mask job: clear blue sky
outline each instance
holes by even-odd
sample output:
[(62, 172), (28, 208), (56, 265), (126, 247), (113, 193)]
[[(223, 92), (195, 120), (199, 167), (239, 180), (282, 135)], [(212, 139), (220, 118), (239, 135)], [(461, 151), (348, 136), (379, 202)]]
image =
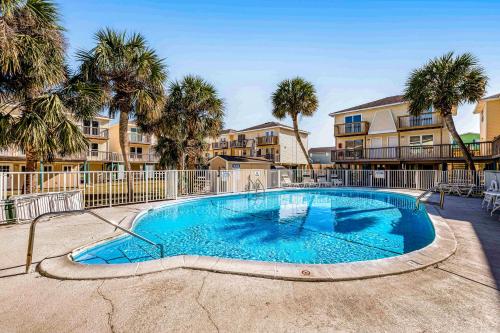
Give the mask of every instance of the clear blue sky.
[[(87, 0), (83, 1), (59, 0), (68, 39), (73, 66), (75, 49), (93, 47), (93, 33), (105, 26), (143, 33), (168, 66), (170, 79), (179, 79), (188, 74), (198, 74), (214, 84), (226, 103), (226, 127), (238, 129), (258, 123), (272, 120), (270, 96), (279, 80), (299, 75), (313, 82), (317, 89), (320, 105), (318, 112), (311, 118), (303, 118), (300, 125), (311, 133), (310, 146), (333, 145), (332, 121), (327, 113), (375, 99), (401, 93), (409, 71), (425, 63), (427, 59), (450, 51), (475, 53), (490, 77), (488, 94), (500, 93), (500, 1), (283, 1), (279, 0), (267, 1), (180, 0), (174, 1), (148, 0)], [(472, 105), (460, 107), (456, 122), (460, 131), (479, 131), (478, 117), (472, 114)]]

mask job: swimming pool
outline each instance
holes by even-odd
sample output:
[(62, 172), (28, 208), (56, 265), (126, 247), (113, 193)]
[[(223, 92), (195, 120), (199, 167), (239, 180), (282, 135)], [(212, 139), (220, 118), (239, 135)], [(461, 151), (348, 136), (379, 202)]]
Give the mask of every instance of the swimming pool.
[[(424, 206), (415, 211), (415, 198), (406, 195), (361, 189), (301, 189), (252, 194), (210, 197), (165, 206), (148, 212), (139, 217), (134, 226), (134, 231), (149, 239), (164, 245), (165, 256), (197, 255), (236, 259), (305, 264), (330, 264), (371, 260), (397, 256), (423, 248), (434, 240), (435, 232)], [(85, 264), (114, 264), (147, 261), (160, 258), (159, 250), (140, 240), (126, 235), (73, 254), (73, 260)]]

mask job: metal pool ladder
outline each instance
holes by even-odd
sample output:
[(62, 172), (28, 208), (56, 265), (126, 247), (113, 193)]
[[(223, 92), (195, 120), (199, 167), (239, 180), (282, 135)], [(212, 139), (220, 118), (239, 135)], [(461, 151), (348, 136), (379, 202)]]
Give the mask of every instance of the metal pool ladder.
[(250, 192), (252, 188), (252, 184), (255, 191), (256, 195), (257, 194), (259, 190), (260, 189), (261, 189), (263, 194), (265, 194), (265, 188), (263, 184), (258, 177), (255, 182), (253, 182), (249, 175), (248, 178), (247, 191)]
[(443, 189), (439, 185), (430, 188), (425, 191), (417, 197), (415, 205), (415, 210), (419, 209), (420, 203), (423, 198), (428, 194), (435, 191), (439, 191), (440, 193), (440, 208), (442, 209), (444, 206), (445, 193)]

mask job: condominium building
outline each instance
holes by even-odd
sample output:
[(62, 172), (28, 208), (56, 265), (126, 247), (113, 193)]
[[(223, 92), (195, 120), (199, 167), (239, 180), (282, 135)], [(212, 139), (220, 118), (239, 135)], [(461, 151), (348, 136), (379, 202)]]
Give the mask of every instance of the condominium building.
[[(99, 115), (90, 120), (80, 121), (75, 121), (78, 125), (89, 142), (88, 151), (77, 154), (66, 156), (57, 156), (51, 161), (40, 161), (39, 168), (44, 171), (89, 171), (120, 170), (124, 169), (122, 155), (119, 142), (119, 133), (118, 124), (111, 125), (109, 117)], [(149, 170), (154, 169), (159, 159), (152, 147), (155, 142), (154, 136), (142, 134), (134, 122), (130, 122), (128, 130), (130, 145), (129, 159), (133, 170)], [(8, 149), (0, 150), (0, 172), (4, 172), (25, 171), (26, 157), (22, 150)]]
[[(159, 158), (155, 152), (153, 147), (156, 142), (154, 135), (144, 134), (134, 121), (129, 121), (127, 132), (129, 143), (129, 149), (128, 156), (132, 170), (154, 170)], [(109, 129), (110, 143), (109, 147), (113, 160), (113, 164), (112, 169), (119, 169), (123, 168), (123, 161), (119, 139), (119, 123), (111, 125)]]
[[(100, 152), (108, 152), (109, 131), (108, 133), (110, 118), (103, 116), (98, 116), (88, 121), (75, 121), (79, 126), (86, 137), (89, 141), (89, 151), (78, 154), (63, 156), (55, 156), (52, 161), (40, 161), (40, 168), (44, 171), (66, 171), (93, 170), (103, 170), (103, 164), (106, 160), (105, 155)], [(25, 171), (26, 159), (25, 153), (20, 149), (6, 149), (0, 151), (0, 172), (6, 172)]]
[[(403, 100), (403, 96), (399, 95), (384, 98), (334, 112), (330, 114), (334, 121), (335, 150), (333, 150), (331, 159), (338, 167), (360, 169), (438, 169), (445, 170), (453, 168), (464, 168), (465, 164), (462, 152), (458, 145), (454, 144), (450, 135), (440, 114), (430, 109), (418, 116), (411, 116), (408, 112), (408, 103)], [(492, 162), (493, 155), (491, 141), (466, 144), (478, 168), (487, 168)]]
[[(296, 138), (292, 127), (276, 122), (268, 122), (257, 125), (240, 130), (228, 129), (222, 131), (219, 137), (215, 138), (207, 139), (207, 149), (204, 156), (209, 159), (219, 155), (262, 158), (272, 162), (276, 165), (280, 165), (290, 167), (304, 167), (307, 163), (307, 158), (303, 153)], [(307, 152), (308, 146), (308, 132), (300, 130), (299, 134)]]

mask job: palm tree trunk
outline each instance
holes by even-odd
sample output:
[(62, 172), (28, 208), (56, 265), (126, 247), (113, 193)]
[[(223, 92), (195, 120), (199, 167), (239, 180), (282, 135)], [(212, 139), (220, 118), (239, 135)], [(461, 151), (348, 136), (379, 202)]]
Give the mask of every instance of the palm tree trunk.
[[(129, 115), (128, 111), (120, 110), (119, 127), (119, 139), (122, 156), (124, 163), (125, 171), (131, 171), (131, 166), (129, 158), (129, 151), (130, 153), (128, 134), (128, 129)], [(131, 202), (134, 196), (133, 178), (130, 172), (126, 172), (127, 183), (128, 189), (128, 198)]]
[(33, 185), (37, 186), (36, 185), (36, 181), (35, 180), (35, 184), (32, 184), (32, 180), (31, 176), (36, 170), (37, 161), (36, 154), (30, 149), (25, 149), (26, 159), (26, 173), (27, 171), (25, 182), (25, 187), (23, 191), (23, 193), (28, 194), (33, 192)]
[(311, 171), (312, 169), (312, 165), (308, 156), (308, 154), (304, 146), (300, 137), (298, 125), (297, 115), (292, 118), (293, 120), (293, 124), (295, 136), (307, 161), (308, 166)]
[(196, 167), (196, 154), (193, 148), (192, 147), (188, 147), (187, 160), (187, 169), (190, 170), (194, 170)]
[(469, 170), (474, 171), (476, 170), (475, 167), (472, 157), (469, 150), (467, 148), (463, 142), (455, 127), (453, 119), (453, 118), (450, 111), (444, 118), (445, 123), (454, 140), (459, 146), (462, 151), (463, 155), (468, 166)]

